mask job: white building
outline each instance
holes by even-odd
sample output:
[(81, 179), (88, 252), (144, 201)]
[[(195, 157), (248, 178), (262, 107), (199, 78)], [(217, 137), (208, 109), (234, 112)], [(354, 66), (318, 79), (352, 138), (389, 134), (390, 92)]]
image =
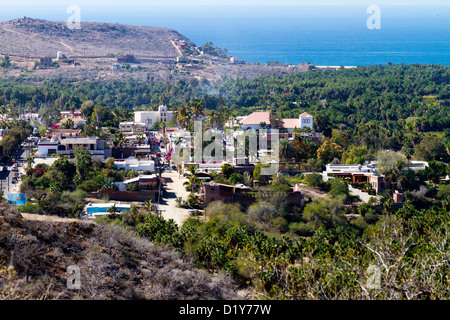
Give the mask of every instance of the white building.
[(78, 110), (76, 111), (64, 110), (66, 111), (60, 111), (60, 116), (65, 117), (63, 118), (74, 117), (80, 117), (82, 116), (82, 112)]
[(142, 123), (128, 122), (120, 122), (119, 125), (119, 130), (124, 133), (143, 133), (145, 130), (146, 125)]
[(58, 154), (58, 151), (63, 149), (62, 148), (58, 139), (56, 136), (49, 140), (44, 139), (39, 141), (37, 147), (37, 151), (35, 155), (37, 157), (43, 157), (50, 156)]
[(38, 143), (37, 148), (36, 157), (45, 157), (60, 154), (70, 156), (74, 156), (74, 151), (78, 148), (85, 150), (90, 154), (92, 158), (96, 158), (101, 160), (105, 160), (105, 141), (101, 140), (97, 137), (69, 137), (62, 139), (54, 135), (50, 140), (46, 139), (41, 139)]
[(155, 162), (151, 160), (139, 160), (133, 157), (129, 157), (129, 158), (114, 161), (117, 170), (118, 169), (132, 170), (143, 171), (147, 170), (151, 171), (155, 171)]
[(300, 128), (303, 129), (306, 127), (307, 127), (311, 129), (312, 132), (313, 128), (313, 116), (305, 112), (306, 113), (302, 113), (299, 117), (300, 121)]
[(241, 122), (243, 120), (247, 117), (243, 116), (238, 116), (240, 117), (231, 118), (225, 123), (225, 127), (230, 128), (232, 128), (236, 126), (240, 126), (242, 125)]
[(167, 123), (172, 122), (174, 111), (168, 111), (166, 105), (161, 105), (158, 107), (158, 111), (138, 111), (134, 113), (134, 123), (141, 123), (145, 125), (147, 130), (151, 129), (156, 122), (162, 122)]

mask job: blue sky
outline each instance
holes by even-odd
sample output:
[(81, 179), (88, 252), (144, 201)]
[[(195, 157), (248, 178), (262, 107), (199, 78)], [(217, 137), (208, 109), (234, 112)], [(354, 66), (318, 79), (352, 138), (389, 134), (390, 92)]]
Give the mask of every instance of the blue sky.
[[(8, 3), (0, 4), (0, 11), (2, 6), (7, 7), (12, 7), (25, 6), (29, 7), (58, 6), (68, 6), (72, 5), (85, 6), (102, 6), (109, 7), (136, 6), (141, 7), (156, 6), (165, 6), (176, 5), (189, 6), (200, 5), (204, 6), (223, 5), (246, 5), (250, 6), (255, 5), (259, 6), (266, 5), (281, 6), (285, 5), (320, 6), (340, 6), (355, 5), (368, 6), (372, 5), (387, 6), (397, 5), (414, 6), (450, 6), (449, 0), (430, 0), (426, 1), (422, 0), (312, 0), (222, 0), (217, 0), (213, 1), (209, 0), (119, 0), (41, 0), (16, 0)], [(5, 0), (0, 1), (5, 2)]]

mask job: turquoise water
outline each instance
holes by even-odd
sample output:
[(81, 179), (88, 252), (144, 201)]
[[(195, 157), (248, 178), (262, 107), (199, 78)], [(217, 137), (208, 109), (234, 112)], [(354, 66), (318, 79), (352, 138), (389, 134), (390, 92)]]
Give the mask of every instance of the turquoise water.
[[(219, 47), (228, 49), (231, 55), (252, 62), (278, 61), (295, 64), (302, 62), (309, 62), (319, 65), (361, 65), (384, 64), (388, 62), (410, 64), (417, 63), (450, 65), (450, 6), (440, 7), (410, 6), (397, 7), (389, 6), (380, 8), (381, 29), (369, 30), (366, 23), (370, 16), (364, 6), (309, 7), (305, 6), (263, 7), (174, 7), (131, 7), (127, 8), (105, 7), (80, 7), (82, 21), (106, 22), (163, 27), (177, 30), (198, 45), (211, 41)], [(27, 9), (0, 11), (0, 19), (5, 20), (25, 16), (64, 21), (69, 17), (64, 6), (40, 9)]]
[[(108, 207), (87, 207), (87, 209), (86, 210), (88, 215), (92, 215), (93, 213), (106, 212), (108, 211), (106, 210), (110, 208)], [(115, 207), (119, 210), (117, 211), (123, 211), (131, 209), (129, 207), (125, 207), (118, 205)]]

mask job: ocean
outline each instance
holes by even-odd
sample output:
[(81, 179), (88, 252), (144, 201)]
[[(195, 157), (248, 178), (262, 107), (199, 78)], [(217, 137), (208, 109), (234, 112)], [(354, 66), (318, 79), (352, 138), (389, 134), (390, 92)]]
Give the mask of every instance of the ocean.
[[(390, 62), (396, 64), (435, 64), (450, 65), (450, 6), (433, 7), (419, 6), (384, 6), (375, 8), (380, 11), (367, 11), (367, 6), (324, 6), (320, 7), (308, 6), (211, 6), (207, 7), (195, 6), (150, 6), (146, 7), (80, 7), (82, 21), (104, 22), (163, 27), (177, 30), (198, 45), (212, 42), (215, 46), (228, 49), (229, 54), (252, 63), (266, 63), (271, 60), (289, 64), (298, 64), (302, 62), (309, 62), (319, 66), (350, 66), (386, 64)], [(23, 8), (0, 11), (0, 20), (7, 20), (25, 16), (51, 20), (66, 21), (70, 15), (66, 11), (66, 7)], [(372, 16), (378, 12), (379, 16)]]

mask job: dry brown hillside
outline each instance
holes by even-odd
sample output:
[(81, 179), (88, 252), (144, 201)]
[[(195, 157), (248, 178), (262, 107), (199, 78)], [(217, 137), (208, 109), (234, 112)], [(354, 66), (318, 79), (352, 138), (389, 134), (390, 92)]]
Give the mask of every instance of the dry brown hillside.
[[(266, 74), (279, 76), (308, 70), (309, 65), (303, 64), (296, 66), (271, 66), (248, 63), (242, 64), (231, 64), (229, 56), (219, 56), (205, 53), (187, 38), (174, 30), (163, 28), (105, 23), (82, 22), (80, 29), (69, 29), (65, 22), (57, 22), (25, 17), (9, 21), (0, 22), (0, 63), (7, 55), (11, 62), (9, 67), (0, 69), (0, 78), (28, 78), (39, 83), (40, 79), (57, 78), (85, 80), (136, 80), (152, 82), (176, 83), (179, 79), (221, 81), (223, 77), (242, 77), (251, 78)], [(127, 60), (126, 66), (115, 68), (114, 64), (124, 62), (117, 59), (125, 55), (133, 55), (135, 60)], [(67, 57), (70, 61), (57, 61), (57, 52)], [(181, 49), (177, 40), (185, 40), (185, 50)], [(185, 61), (176, 63), (176, 58), (184, 56)], [(50, 62), (42, 60), (42, 65), (40, 58), (51, 58)]]
[(138, 56), (167, 56), (174, 57), (178, 55), (176, 48), (172, 45), (171, 40), (182, 39), (190, 43), (188, 39), (177, 32), (169, 29), (143, 26), (135, 26), (106, 23), (81, 22), (81, 29), (69, 29), (65, 22), (57, 22), (28, 18), (21, 18), (9, 21), (0, 22), (0, 54), (5, 54), (13, 56), (23, 56), (36, 58), (48, 56), (55, 58), (58, 50), (70, 57), (75, 58), (85, 56), (106, 56), (110, 54), (132, 54)]
[[(138, 237), (119, 226), (108, 226), (92, 223), (54, 220), (35, 220), (25, 219), (13, 208), (0, 204), (0, 299), (84, 299), (88, 300), (147, 299), (170, 300), (199, 300), (234, 299), (238, 297), (230, 280), (224, 276), (211, 276), (204, 271), (193, 268), (192, 264), (181, 259), (178, 253), (164, 247), (157, 246), (146, 240)], [(66, 284), (69, 276), (66, 269), (72, 265), (79, 266), (81, 286), (79, 290), (68, 289)]]

